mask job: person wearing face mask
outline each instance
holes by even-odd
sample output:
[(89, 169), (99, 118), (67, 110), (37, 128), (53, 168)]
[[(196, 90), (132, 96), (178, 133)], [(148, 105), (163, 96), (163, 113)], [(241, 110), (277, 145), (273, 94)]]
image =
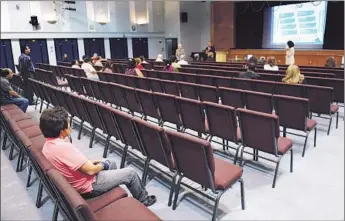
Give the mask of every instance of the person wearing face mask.
[(137, 173), (131, 168), (117, 169), (115, 161), (109, 159), (101, 160), (90, 160), (85, 156), (71, 143), (66, 138), (70, 136), (71, 130), (68, 118), (68, 114), (64, 108), (58, 106), (53, 108), (45, 110), (41, 116), (39, 126), (46, 140), (42, 150), (43, 154), (66, 179), (77, 192), (85, 199), (96, 197), (115, 188), (122, 184), (126, 186), (135, 198), (146, 206), (152, 206), (156, 201), (156, 197), (153, 195), (149, 196)]

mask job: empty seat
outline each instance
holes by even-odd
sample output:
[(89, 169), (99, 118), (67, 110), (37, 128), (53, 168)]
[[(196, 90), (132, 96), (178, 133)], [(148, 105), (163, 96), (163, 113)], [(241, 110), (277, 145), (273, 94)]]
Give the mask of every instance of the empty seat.
[(219, 90), (222, 104), (230, 106), (237, 108), (244, 108), (245, 104), (244, 95), (244, 91), (239, 89), (234, 89), (219, 87)]
[(158, 93), (154, 92), (154, 95), (156, 99), (159, 112), (160, 120), (160, 125), (162, 125), (163, 126), (165, 122), (174, 123), (177, 127), (178, 130), (181, 124), (181, 121), (178, 110), (175, 98), (175, 96), (166, 94)]
[(275, 94), (285, 95), (289, 96), (300, 97), (305, 97), (304, 86), (305, 85), (293, 84), (289, 84), (278, 82), (280, 83), (276, 83), (276, 89)]
[[(241, 131), (241, 137), (242, 147), (240, 157), (240, 164), (242, 167), (243, 159), (243, 153), (245, 148), (249, 147), (254, 149), (254, 160), (258, 161), (258, 158), (262, 158), (264, 157), (259, 156), (259, 151), (262, 151), (266, 153), (271, 154), (277, 158), (277, 161), (266, 158), (263, 159), (276, 163), (276, 167), (273, 181), (272, 188), (274, 188), (276, 183), (276, 179), (278, 171), (281, 158), (289, 151), (291, 152), (290, 154), (291, 158), (290, 165), (290, 172), (294, 171), (293, 170), (293, 150), (292, 148), (293, 144), (291, 140), (284, 137), (280, 137), (279, 122), (279, 117), (275, 115), (263, 113), (245, 109), (240, 108), (236, 110), (239, 118), (239, 123)], [(247, 152), (245, 153), (252, 154)]]
[(219, 103), (219, 99), (217, 87), (213, 86), (202, 85), (198, 85), (198, 87), (199, 97), (201, 101), (208, 101), (210, 102)]
[(244, 91), (244, 95), (245, 99), (246, 109), (248, 109), (252, 110), (266, 113), (271, 114), (273, 109), (272, 96), (271, 94), (264, 93), (260, 92), (246, 91)]
[[(176, 168), (178, 172), (179, 178), (175, 188), (175, 196), (173, 204), (173, 209), (176, 209), (176, 204), (179, 193), (182, 178), (185, 177), (199, 184), (207, 189), (210, 189), (213, 193), (217, 195), (216, 199), (212, 199), (216, 202), (213, 211), (212, 220), (216, 220), (216, 213), (219, 201), (223, 193), (232, 187), (237, 181), (241, 183), (241, 197), (242, 209), (245, 209), (244, 194), (244, 186), (242, 178), (242, 168), (227, 162), (221, 159), (215, 158), (213, 155), (211, 144), (205, 140), (181, 133), (170, 130), (166, 130), (169, 141), (176, 164)], [(201, 194), (206, 195), (209, 200), (213, 198), (201, 191), (196, 191)], [(193, 159), (193, 163), (191, 163), (191, 159)]]
[(181, 96), (185, 98), (193, 99), (197, 100), (199, 99), (198, 97), (197, 86), (199, 85), (192, 83), (177, 82), (180, 88)]
[(160, 80), (161, 82), (162, 87), (163, 87), (166, 94), (172, 94), (170, 95), (180, 96), (180, 92), (179, 90), (178, 83), (174, 81), (168, 80)]
[(157, 106), (153, 92), (139, 89), (136, 89), (136, 93), (141, 104), (142, 110), (144, 117), (149, 116), (154, 118), (159, 119), (158, 109)]
[[(310, 132), (314, 129), (314, 148), (316, 145), (317, 125), (316, 121), (312, 119), (308, 119), (309, 113), (309, 100), (304, 98), (300, 98), (281, 95), (275, 95), (273, 96), (275, 107), (275, 114), (279, 116), (279, 122), (283, 129), (283, 136), (286, 137), (286, 129), (289, 128), (305, 132), (305, 140), (302, 155), (303, 158), (305, 153), (308, 137)], [(300, 136), (302, 135), (297, 135)]]

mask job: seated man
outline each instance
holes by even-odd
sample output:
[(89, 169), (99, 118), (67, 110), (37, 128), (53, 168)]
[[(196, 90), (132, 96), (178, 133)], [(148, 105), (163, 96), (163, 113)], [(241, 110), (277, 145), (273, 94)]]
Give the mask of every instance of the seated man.
[(245, 72), (243, 72), (239, 74), (239, 78), (251, 79), (255, 79), (260, 77), (259, 76), (256, 72), (255, 74), (256, 66), (256, 64), (254, 63), (248, 63), (247, 66), (247, 71)]
[(0, 75), (0, 104), (16, 104), (24, 113), (27, 110), (29, 103), (28, 99), (21, 97), (18, 93), (13, 90), (9, 81), (9, 80), (13, 78), (13, 73), (11, 69), (6, 68), (1, 70)]
[(156, 201), (156, 197), (153, 195), (149, 196), (137, 173), (132, 168), (116, 169), (115, 161), (105, 160), (89, 160), (71, 143), (64, 139), (70, 135), (71, 131), (68, 118), (68, 113), (61, 107), (53, 107), (55, 108), (45, 110), (40, 117), (40, 128), (46, 140), (42, 152), (45, 156), (54, 166), (67, 180), (84, 198), (88, 198), (98, 196), (122, 184), (126, 185), (134, 197), (146, 206), (152, 206)]

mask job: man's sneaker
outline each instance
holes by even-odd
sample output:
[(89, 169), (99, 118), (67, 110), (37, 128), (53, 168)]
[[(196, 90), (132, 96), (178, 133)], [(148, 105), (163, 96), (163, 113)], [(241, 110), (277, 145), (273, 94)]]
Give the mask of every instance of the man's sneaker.
[(141, 202), (147, 207), (148, 207), (152, 205), (156, 202), (156, 196), (152, 195), (150, 196), (148, 196), (144, 202)]

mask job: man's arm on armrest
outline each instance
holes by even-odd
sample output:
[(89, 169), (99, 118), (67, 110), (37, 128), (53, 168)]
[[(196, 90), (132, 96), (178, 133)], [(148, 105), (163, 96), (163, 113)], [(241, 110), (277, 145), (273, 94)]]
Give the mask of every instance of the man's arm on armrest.
[(79, 171), (85, 174), (90, 175), (90, 176), (95, 175), (101, 171), (102, 169), (103, 171), (103, 167), (102, 163), (94, 164), (93, 163), (93, 162), (89, 160), (81, 166), (78, 170)]

